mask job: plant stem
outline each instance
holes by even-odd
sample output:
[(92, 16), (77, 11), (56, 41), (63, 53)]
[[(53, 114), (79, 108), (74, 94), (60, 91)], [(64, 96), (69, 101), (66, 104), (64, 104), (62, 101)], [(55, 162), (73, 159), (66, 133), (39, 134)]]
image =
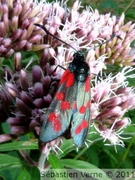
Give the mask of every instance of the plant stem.
[(34, 166), (37, 166), (37, 163), (31, 159), (31, 158), (25, 150), (20, 150), (21, 155), (22, 155), (26, 162), (27, 161), (30, 165)]
[(38, 166), (39, 170), (42, 171), (44, 170), (45, 162), (46, 158), (47, 158), (45, 154), (43, 153), (42, 152), (39, 159)]
[(135, 0), (132, 0), (125, 10), (124, 11), (125, 14), (135, 2)]

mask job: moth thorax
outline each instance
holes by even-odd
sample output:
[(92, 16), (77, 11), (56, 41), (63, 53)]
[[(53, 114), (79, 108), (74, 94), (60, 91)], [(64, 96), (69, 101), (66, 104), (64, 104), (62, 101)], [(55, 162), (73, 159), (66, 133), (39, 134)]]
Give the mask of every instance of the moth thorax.
[(79, 66), (76, 71), (76, 79), (81, 82), (85, 82), (85, 81), (88, 76), (89, 66), (88, 65), (84, 63), (83, 66)]
[(75, 72), (77, 68), (77, 65), (73, 63), (71, 63), (68, 68), (71, 72)]

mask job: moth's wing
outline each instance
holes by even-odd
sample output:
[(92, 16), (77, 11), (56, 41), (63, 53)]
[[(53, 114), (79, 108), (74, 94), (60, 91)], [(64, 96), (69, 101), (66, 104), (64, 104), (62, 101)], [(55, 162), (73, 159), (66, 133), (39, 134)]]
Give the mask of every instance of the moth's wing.
[(89, 123), (91, 114), (90, 113), (90, 97), (90, 77), (87, 77), (86, 82), (82, 83), (83, 82), (78, 82), (78, 87), (76, 100), (76, 104), (74, 108), (75, 113), (73, 114), (71, 126), (71, 135), (73, 139), (76, 146), (80, 147), (84, 144), (87, 137), (88, 132), (89, 128)]
[[(41, 141), (46, 143), (53, 140), (60, 136), (67, 130), (70, 125), (70, 123), (73, 111), (73, 104), (76, 98), (76, 93), (75, 78), (73, 73), (72, 73), (68, 70), (66, 70), (60, 82), (60, 84), (57, 92), (48, 110), (46, 115), (41, 129), (40, 138)], [(72, 86), (68, 87), (67, 87), (71, 82)]]

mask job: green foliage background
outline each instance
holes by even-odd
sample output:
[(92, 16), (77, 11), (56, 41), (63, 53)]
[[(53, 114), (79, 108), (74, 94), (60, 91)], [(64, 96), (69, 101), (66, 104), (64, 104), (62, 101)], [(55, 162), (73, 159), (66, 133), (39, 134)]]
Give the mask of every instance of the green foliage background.
[[(89, 138), (92, 142), (89, 147), (90, 148), (85, 147), (76, 151), (76, 147), (73, 144), (72, 140), (65, 140), (61, 148), (63, 152), (62, 154), (60, 151), (58, 155), (51, 153), (49, 157), (48, 161), (53, 169), (64, 169), (65, 167), (69, 168), (78, 169), (87, 169), (86, 172), (91, 172), (91, 169), (95, 169), (96, 172), (102, 171), (101, 169), (109, 168), (113, 169), (117, 169), (121, 168), (126, 169), (135, 169), (135, 129), (134, 125), (127, 127), (122, 137), (131, 137), (131, 139), (124, 140), (125, 148), (117, 146), (117, 154), (113, 146), (105, 146), (102, 138), (97, 135), (99, 134), (93, 134), (89, 135)], [(0, 145), (0, 179), (9, 180), (17, 180), (28, 179), (26, 180), (33, 179), (40, 179), (40, 174), (38, 169), (36, 166), (32, 166), (27, 162), (20, 156), (20, 151), (22, 155), (25, 150), (31, 157), (31, 159), (37, 162), (40, 155), (38, 144), (38, 140), (33, 138), (33, 134), (29, 134), (22, 137), (19, 142), (15, 141), (3, 144)], [(120, 1), (112, 0), (82, 0), (82, 5), (86, 6), (90, 6), (94, 9), (98, 9), (100, 13), (106, 13), (110, 12), (115, 15), (120, 16), (123, 11), (126, 15), (126, 21), (130, 21), (130, 20), (135, 22), (135, 1), (127, 0), (118, 0)], [(132, 124), (135, 124), (135, 111), (129, 111), (126, 115), (132, 119)], [(24, 64), (28, 62), (32, 54), (24, 54)], [(3, 124), (0, 130), (6, 132), (10, 131), (9, 130), (6, 124)], [(74, 1), (69, 0), (68, 5), (71, 6)], [(135, 82), (131, 81), (132, 86), (135, 86)]]

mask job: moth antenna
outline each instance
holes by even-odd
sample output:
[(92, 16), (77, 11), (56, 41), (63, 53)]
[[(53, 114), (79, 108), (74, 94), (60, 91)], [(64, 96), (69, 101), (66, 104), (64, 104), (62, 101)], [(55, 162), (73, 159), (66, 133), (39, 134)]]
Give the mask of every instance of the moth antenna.
[(48, 34), (54, 38), (67, 45), (77, 52), (78, 52), (74, 47), (60, 39), (56, 36), (55, 36), (48, 31), (45, 26), (38, 24), (33, 24), (41, 28), (42, 29)]
[(117, 37), (117, 38), (122, 40), (122, 39), (119, 35), (115, 34), (113, 34), (111, 38), (108, 40), (104, 41), (104, 42), (93, 47), (89, 49), (84, 51), (84, 53), (85, 53), (91, 50), (92, 49), (94, 49), (103, 45), (104, 44), (108, 43), (110, 41), (115, 37)]
[[(34, 24), (34, 25), (39, 27), (45, 31), (46, 33), (47, 34), (48, 34), (54, 38), (67, 45), (73, 49), (74, 51), (78, 52), (74, 47), (60, 39), (56, 36), (55, 36), (48, 31), (45, 26), (38, 24)], [(91, 49), (95, 49), (96, 47), (100, 47), (101, 45), (105, 44), (111, 40), (115, 37), (117, 37), (122, 40), (122, 39), (119, 35), (115, 34), (113, 34), (111, 38), (109, 40), (105, 41), (101, 44), (95, 46), (89, 49), (84, 51), (83, 53), (85, 53), (91, 50)]]

